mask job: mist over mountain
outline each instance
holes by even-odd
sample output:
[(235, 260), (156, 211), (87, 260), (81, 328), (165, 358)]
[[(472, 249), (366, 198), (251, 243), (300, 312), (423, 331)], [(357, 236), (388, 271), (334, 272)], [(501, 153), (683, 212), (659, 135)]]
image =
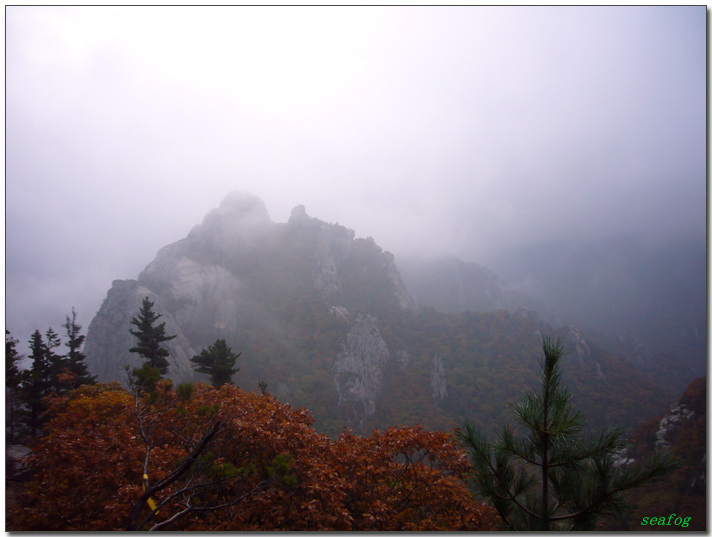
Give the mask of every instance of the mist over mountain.
[(627, 360), (640, 371), (680, 394), (691, 380), (706, 373), (706, 245), (703, 237), (677, 238), (673, 241), (630, 236), (584, 241), (565, 240), (551, 241), (515, 250), (488, 260), (488, 267), (462, 261), (454, 257), (442, 257), (429, 261), (412, 257), (400, 261), (399, 266), (408, 290), (419, 305), (431, 307), (447, 313), (504, 309), (515, 311), (521, 307), (536, 311), (543, 320), (554, 325), (570, 325), (586, 331), (589, 336)]
[(514, 251), (491, 260), (489, 265), (511, 288), (529, 296), (543, 306), (549, 315), (548, 319), (555, 324), (570, 324), (603, 337), (610, 349), (614, 346), (635, 365), (658, 381), (681, 393), (690, 381), (706, 374), (707, 314), (707, 286), (706, 245), (704, 236), (676, 237), (674, 241), (637, 236), (621, 236), (584, 242), (572, 240), (547, 242)]
[(255, 392), (261, 380), (280, 399), (312, 410), (319, 428), (335, 435), (344, 425), (363, 431), (395, 424), (422, 424), (431, 428), (449, 429), (467, 417), (486, 427), (511, 419), (509, 405), (536, 384), (538, 355), (542, 336), (560, 337), (570, 354), (565, 374), (579, 405), (585, 408), (593, 427), (615, 422), (633, 426), (660, 413), (675, 395), (635, 369), (631, 363), (574, 327), (554, 326), (527, 306), (537, 302), (505, 285), (490, 270), (454, 259), (404, 264), (403, 278), (393, 255), (382, 250), (372, 238), (356, 238), (354, 230), (310, 217), (303, 206), (295, 207), (286, 223), (272, 222), (262, 201), (251, 194), (233, 193), (216, 209), (212, 210), (185, 238), (163, 247), (135, 280), (116, 280), (88, 329), (85, 350), (90, 371), (102, 381), (126, 381), (126, 368), (138, 365), (138, 358), (127, 351), (134, 343), (128, 329), (143, 297), (148, 296), (166, 324), (166, 332), (178, 336), (166, 344), (171, 354), (168, 376), (176, 382), (208, 380), (193, 370), (189, 359), (218, 339), (224, 339), (237, 352), (242, 352), (234, 382)]
[(501, 280), (490, 269), (475, 263), (467, 263), (453, 256), (436, 258), (429, 260), (413, 256), (399, 260), (398, 265), (407, 288), (418, 305), (430, 307), (445, 313), (458, 313), (466, 311), (492, 311), (500, 309), (517, 310), (522, 307), (536, 311), (544, 318), (545, 303), (526, 294), (519, 292)]

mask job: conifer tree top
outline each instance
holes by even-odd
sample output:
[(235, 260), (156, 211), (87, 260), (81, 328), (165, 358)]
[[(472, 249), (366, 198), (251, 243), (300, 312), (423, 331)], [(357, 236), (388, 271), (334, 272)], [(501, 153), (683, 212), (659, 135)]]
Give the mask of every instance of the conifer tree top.
[(150, 367), (158, 368), (162, 375), (167, 374), (169, 352), (160, 345), (176, 337), (175, 335), (169, 336), (165, 335), (165, 322), (155, 325), (154, 324), (162, 315), (153, 311), (154, 303), (149, 300), (148, 297), (144, 297), (138, 316), (133, 318), (130, 322), (138, 328), (136, 330), (130, 329), (130, 333), (138, 339), (137, 345), (129, 349), (130, 352), (139, 354), (144, 357)]

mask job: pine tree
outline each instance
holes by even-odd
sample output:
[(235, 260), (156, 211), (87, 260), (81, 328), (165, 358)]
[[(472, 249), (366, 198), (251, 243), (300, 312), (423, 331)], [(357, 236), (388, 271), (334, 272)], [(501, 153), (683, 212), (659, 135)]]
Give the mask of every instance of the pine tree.
[(42, 415), (45, 409), (43, 398), (50, 393), (52, 385), (51, 365), (49, 360), (50, 350), (37, 329), (29, 341), (32, 364), (29, 370), (23, 371), (20, 391), (21, 397), (27, 408), (25, 421), (29, 428), (31, 435), (35, 437), (42, 424)]
[[(167, 373), (169, 363), (167, 359), (169, 352), (160, 345), (176, 337), (175, 335), (169, 336), (165, 336), (165, 322), (154, 326), (154, 323), (162, 316), (152, 310), (154, 304), (146, 296), (143, 300), (139, 313), (137, 317), (132, 318), (131, 323), (137, 327), (137, 330), (129, 329), (130, 333), (138, 339), (137, 345), (129, 349), (130, 352), (140, 354), (146, 361), (145, 365), (158, 370), (161, 376)], [(141, 369), (137, 368), (134, 372)]]
[(644, 464), (636, 466), (617, 464), (617, 456), (628, 446), (620, 429), (614, 427), (590, 437), (584, 433), (584, 418), (570, 404), (571, 395), (561, 382), (559, 362), (563, 354), (563, 347), (545, 338), (542, 345), (544, 356), (541, 361), (541, 389), (539, 393), (527, 392), (524, 401), (514, 406), (517, 421), (523, 425), (527, 433), (526, 438), (516, 438), (509, 427), (502, 428), (497, 443), (490, 443), (481, 432), (466, 421), (456, 434), (467, 448), (474, 468), (473, 487), (480, 497), (491, 502), (509, 530), (591, 530), (599, 518), (618, 518), (627, 513), (630, 507), (623, 496), (626, 491), (663, 477), (675, 467), (675, 463), (659, 451)]
[(10, 331), (6, 329), (6, 387), (14, 389), (19, 386), (21, 378), (21, 372), (18, 366), (18, 364), (22, 357), (18, 352), (16, 346), (20, 342), (11, 336)]
[(66, 356), (58, 354), (55, 350), (61, 346), (61, 340), (58, 334), (50, 327), (45, 334), (45, 345), (46, 361), (49, 366), (49, 384), (48, 391), (55, 391), (61, 393), (65, 392), (70, 387), (71, 383), (66, 376), (69, 368), (69, 362)]
[(85, 335), (80, 334), (81, 326), (76, 323), (77, 315), (73, 307), (70, 315), (66, 315), (66, 323), (61, 326), (66, 329), (67, 341), (65, 344), (69, 351), (67, 355), (67, 367), (69, 372), (73, 376), (71, 388), (75, 388), (84, 384), (94, 384), (96, 377), (89, 374), (85, 360), (85, 355), (80, 351), (85, 339)]
[(234, 354), (224, 339), (217, 339), (215, 343), (191, 359), (197, 372), (209, 374), (211, 378), (212, 385), (217, 388), (225, 384), (231, 384), (231, 376), (240, 370), (234, 367), (237, 359), (242, 353)]
[(18, 352), (16, 346), (19, 341), (11, 337), (10, 333), (6, 328), (6, 428), (9, 442), (14, 442), (17, 425), (18, 403), (18, 392), (22, 378), (22, 374), (18, 364), (22, 357)]

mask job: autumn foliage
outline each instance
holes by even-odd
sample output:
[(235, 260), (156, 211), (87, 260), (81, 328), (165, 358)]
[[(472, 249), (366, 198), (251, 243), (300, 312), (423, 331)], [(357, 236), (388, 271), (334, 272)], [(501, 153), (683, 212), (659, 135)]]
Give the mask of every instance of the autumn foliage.
[(202, 384), (174, 389), (164, 382), (153, 395), (136, 397), (117, 384), (85, 386), (51, 402), (49, 423), (29, 462), (36, 473), (8, 518), (8, 530), (91, 531), (136, 529), (205, 530), (495, 530), (496, 514), (473, 500), (464, 481), (471, 469), (459, 444), (447, 433), (425, 431), (417, 427), (394, 428), (362, 438), (346, 430), (335, 440), (313, 430), (310, 412), (281, 403), (271, 396), (255, 394), (227, 385), (218, 389)]

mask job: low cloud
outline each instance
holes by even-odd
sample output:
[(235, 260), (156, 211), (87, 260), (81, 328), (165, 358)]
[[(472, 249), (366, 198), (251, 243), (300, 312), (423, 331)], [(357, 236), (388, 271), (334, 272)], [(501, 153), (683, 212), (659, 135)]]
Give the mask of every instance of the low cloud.
[(232, 190), (250, 191), (264, 200), (273, 221), (286, 221), (293, 206), (303, 203), (311, 216), (345, 225), (394, 253), (451, 253), (477, 263), (548, 237), (593, 237), (636, 234), (674, 238), (704, 230), (706, 214), (706, 11), (704, 7), (315, 8), (81, 7), (68, 8), (11, 6), (7, 9), (6, 124), (6, 324), (20, 340), (49, 323), (57, 328), (74, 304), (86, 326), (113, 279), (135, 277), (160, 247), (183, 237)]

